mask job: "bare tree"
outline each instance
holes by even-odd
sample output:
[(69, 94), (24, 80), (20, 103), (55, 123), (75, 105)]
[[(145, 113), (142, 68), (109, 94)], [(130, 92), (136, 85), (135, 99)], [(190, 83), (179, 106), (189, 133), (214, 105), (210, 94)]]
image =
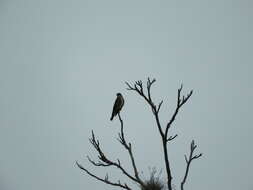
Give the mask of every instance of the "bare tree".
[[(188, 101), (191, 96), (193, 92), (192, 90), (185, 96), (181, 97), (182, 86), (178, 89), (177, 96), (177, 105), (175, 109), (173, 114), (167, 123), (165, 127), (162, 127), (159, 116), (159, 112), (162, 105), (164, 101), (162, 101), (157, 105), (153, 102), (151, 94), (151, 86), (155, 83), (155, 79), (151, 80), (148, 78), (146, 85), (146, 91), (144, 89), (142, 81), (136, 81), (132, 86), (126, 81), (127, 90), (137, 92), (137, 94), (141, 96), (150, 107), (153, 114), (155, 118), (157, 128), (161, 137), (163, 149), (165, 165), (166, 169), (167, 177), (167, 186), (168, 190), (172, 190), (172, 175), (171, 171), (170, 162), (168, 158), (168, 154), (167, 147), (169, 142), (175, 139), (179, 135), (169, 135), (169, 130), (174, 122), (177, 115), (182, 106)], [(103, 151), (98, 140), (96, 138), (93, 131), (90, 139), (90, 142), (97, 152), (98, 154), (98, 160), (97, 162), (91, 159), (87, 156), (88, 160), (92, 165), (97, 166), (107, 167), (109, 166), (118, 168), (120, 171), (132, 181), (139, 185), (142, 189), (146, 189), (148, 183), (146, 183), (139, 177), (139, 173), (135, 162), (131, 143), (126, 141), (124, 133), (124, 126), (123, 121), (119, 113), (118, 116), (121, 125), (121, 129), (118, 135), (118, 140), (121, 144), (127, 151), (132, 164), (133, 172), (131, 173), (124, 168), (123, 167), (119, 159), (113, 160), (108, 158)], [(124, 189), (131, 190), (131, 188), (125, 183), (121, 183), (121, 181), (114, 182), (110, 180), (108, 174), (103, 178), (96, 175), (92, 173), (85, 168), (76, 161), (77, 166), (84, 171), (89, 175), (94, 178), (107, 184), (120, 187)], [(183, 178), (181, 184), (181, 190), (184, 190), (184, 185), (188, 176), (190, 164), (195, 159), (197, 159), (202, 156), (202, 154), (194, 155), (194, 151), (197, 146), (192, 139), (189, 158), (185, 155), (186, 166), (186, 170)]]

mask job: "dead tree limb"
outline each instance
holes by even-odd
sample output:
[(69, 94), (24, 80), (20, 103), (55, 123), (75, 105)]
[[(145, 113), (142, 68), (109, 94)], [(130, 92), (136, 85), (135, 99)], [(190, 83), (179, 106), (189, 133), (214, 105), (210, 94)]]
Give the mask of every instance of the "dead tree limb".
[[(138, 172), (132, 151), (132, 147), (130, 141), (128, 144), (127, 142), (124, 135), (124, 128), (123, 121), (121, 118), (120, 114), (118, 114), (119, 119), (121, 124), (121, 132), (117, 135), (119, 135), (118, 141), (122, 144), (124, 148), (128, 151), (134, 171), (134, 176), (129, 173), (121, 164), (120, 160), (118, 158), (117, 161), (113, 161), (106, 156), (101, 147), (99, 141), (96, 137), (92, 129), (92, 134), (90, 139), (89, 140), (94, 149), (97, 151), (98, 155), (98, 161), (96, 161), (92, 160), (88, 155), (87, 157), (88, 161), (93, 165), (95, 166), (108, 167), (110, 166), (118, 168), (123, 174), (133, 181), (137, 183), (141, 186), (144, 187), (144, 183), (139, 177)], [(113, 185), (114, 186), (118, 186), (125, 189), (131, 190), (131, 189), (126, 183), (122, 184), (121, 184), (119, 180), (118, 183), (117, 183), (110, 181), (108, 175), (103, 179), (103, 178), (97, 176), (86, 169), (81, 165), (77, 162), (76, 163), (79, 168), (83, 170), (89, 175), (94, 178), (107, 184)]]
[(172, 176), (170, 167), (170, 163), (168, 158), (167, 143), (170, 141), (174, 140), (177, 136), (177, 134), (168, 138), (168, 132), (176, 117), (181, 107), (188, 101), (191, 96), (193, 92), (192, 90), (185, 96), (181, 97), (181, 93), (183, 86), (183, 85), (178, 89), (177, 100), (177, 105), (175, 110), (171, 118), (167, 124), (165, 128), (165, 130), (163, 130), (159, 117), (159, 112), (161, 107), (163, 103), (163, 101), (161, 101), (158, 105), (158, 106), (153, 102), (151, 94), (151, 88), (153, 84), (154, 84), (156, 80), (155, 79), (151, 80), (148, 78), (146, 86), (146, 92), (145, 94), (143, 84), (141, 80), (137, 81), (132, 85), (131, 85), (127, 82), (125, 82), (128, 88), (126, 89), (128, 90), (137, 92), (140, 96), (144, 98), (144, 99), (150, 106), (153, 114), (155, 118), (156, 122), (160, 135), (162, 139), (163, 148), (165, 164), (166, 168), (167, 176), (167, 185), (169, 190), (172, 190), (172, 185), (171, 180), (172, 182)]
[(184, 190), (184, 185), (188, 176), (189, 170), (190, 165), (193, 160), (196, 159), (200, 158), (202, 155), (202, 153), (201, 153), (197, 155), (193, 155), (195, 148), (196, 150), (197, 144), (196, 146), (194, 140), (192, 140), (190, 148), (190, 154), (188, 158), (186, 157), (188, 156), (184, 155), (185, 157), (186, 165), (186, 169), (183, 179), (181, 183), (181, 190)]
[(134, 170), (135, 178), (141, 186), (145, 186), (143, 181), (140, 179), (138, 170), (137, 169), (134, 158), (132, 151), (132, 147), (131, 143), (127, 143), (125, 139), (124, 133), (123, 120), (121, 119), (120, 112), (118, 115), (121, 125), (121, 132), (117, 135), (119, 136), (118, 140), (125, 148), (128, 152), (131, 160), (132, 166)]
[(103, 182), (104, 183), (109, 184), (113, 186), (117, 186), (123, 188), (123, 189), (132, 190), (126, 183), (122, 184), (121, 183), (119, 180), (117, 183), (109, 181), (109, 176), (107, 175), (106, 174), (105, 178), (102, 178), (95, 175), (90, 172), (76, 161), (76, 165), (82, 170), (86, 172), (87, 174), (96, 179)]

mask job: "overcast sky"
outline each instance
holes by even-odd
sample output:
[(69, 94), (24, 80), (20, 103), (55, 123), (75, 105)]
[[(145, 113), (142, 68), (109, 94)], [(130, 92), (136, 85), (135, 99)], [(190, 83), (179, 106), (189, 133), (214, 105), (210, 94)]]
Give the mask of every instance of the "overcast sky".
[[(252, 85), (253, 37), (253, 3), (249, 0), (184, 0), (180, 1), (162, 0), (151, 1), (147, 0), (124, 1), (120, 0), (85, 0), (75, 1), (59, 0), (27, 1), (0, 0), (0, 186), (1, 190), (72, 190), (94, 189), (114, 190), (119, 189), (104, 184), (89, 177), (75, 166), (76, 160), (96, 174), (103, 177), (108, 171), (112, 179), (126, 180), (117, 170), (106, 170), (92, 167), (86, 160), (87, 153), (96, 160), (97, 156), (88, 141), (92, 128), (98, 136), (105, 151), (113, 159), (121, 158), (123, 166), (132, 171), (127, 153), (116, 140), (120, 125), (118, 120), (109, 121), (112, 108), (117, 92), (121, 92), (125, 98), (125, 104), (121, 115), (125, 122), (126, 138), (132, 142), (137, 165), (144, 179), (148, 177), (148, 167), (163, 168), (163, 176), (166, 177), (161, 144), (155, 121), (149, 108), (137, 94), (126, 90), (125, 81), (145, 80), (149, 77), (158, 79), (152, 90), (155, 102), (164, 101), (161, 113), (162, 125), (166, 124), (175, 108), (177, 91), (181, 83), (185, 84), (182, 93), (187, 94), (192, 88), (195, 92), (188, 103), (184, 105), (170, 131), (171, 135), (178, 134), (177, 138), (168, 147), (169, 157), (172, 167), (173, 183), (178, 190), (185, 168), (184, 154), (189, 153), (189, 146), (192, 139), (199, 145), (195, 152), (204, 154), (202, 158), (192, 163), (185, 190), (211, 190), (215, 189), (234, 190), (242, 189), (249, 190), (253, 189), (252, 163), (253, 159), (252, 146), (253, 128), (252, 103), (253, 91)], [(133, 183), (127, 181), (131, 187), (136, 188)]]

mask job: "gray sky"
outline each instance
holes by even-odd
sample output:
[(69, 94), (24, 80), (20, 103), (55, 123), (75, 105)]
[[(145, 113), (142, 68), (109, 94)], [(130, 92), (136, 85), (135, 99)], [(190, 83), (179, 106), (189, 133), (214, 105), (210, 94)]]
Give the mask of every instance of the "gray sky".
[[(125, 90), (125, 81), (146, 80), (148, 76), (154, 77), (158, 80), (153, 89), (153, 94), (156, 101), (164, 100), (161, 116), (162, 124), (167, 122), (175, 107), (177, 88), (183, 83), (185, 93), (194, 88), (194, 94), (188, 103), (184, 106), (170, 132), (179, 136), (168, 148), (175, 185), (178, 189), (185, 169), (184, 154), (189, 152), (190, 141), (194, 138), (198, 146), (197, 152), (203, 152), (204, 156), (193, 163), (185, 189), (205, 190), (222, 189), (236, 190), (241, 189), (249, 190), (253, 188), (252, 162), (253, 158), (252, 147), (252, 98), (253, 94), (252, 83), (252, 56), (253, 32), (252, 13), (253, 3), (249, 0), (230, 0), (156, 1), (143, 0), (131, 1), (114, 0), (100, 1), (68, 1), (64, 0), (24, 1), (0, 0), (0, 163), (0, 190), (42, 190), (49, 189), (64, 190), (103, 189), (107, 190), (116, 189), (94, 180), (75, 167), (76, 160), (99, 175), (104, 176), (107, 171), (91, 167), (84, 157), (89, 154), (96, 158), (96, 154), (88, 143), (89, 132), (93, 129), (101, 141), (106, 152), (114, 158), (120, 158), (125, 167), (131, 169), (129, 160), (125, 151), (115, 139), (120, 126), (118, 120), (109, 121), (115, 94), (120, 91), (124, 96), (126, 101), (122, 114), (125, 124), (127, 138), (132, 141), (137, 164), (146, 178), (148, 174), (148, 166), (164, 167), (161, 144), (156, 126), (150, 110), (143, 100), (134, 93)], [(116, 179), (122, 173), (112, 170), (110, 179)]]

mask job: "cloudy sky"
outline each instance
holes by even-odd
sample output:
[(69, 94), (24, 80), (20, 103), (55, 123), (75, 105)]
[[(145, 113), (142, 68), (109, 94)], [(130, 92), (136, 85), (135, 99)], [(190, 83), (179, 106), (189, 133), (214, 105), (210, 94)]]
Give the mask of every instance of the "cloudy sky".
[[(149, 108), (137, 94), (126, 90), (125, 81), (145, 80), (149, 77), (158, 79), (153, 88), (154, 101), (158, 102), (163, 99), (164, 104), (161, 110), (161, 119), (163, 126), (169, 120), (176, 104), (177, 87), (184, 83), (183, 94), (187, 93), (193, 88), (194, 94), (187, 104), (183, 107), (170, 131), (171, 135), (176, 134), (180, 135), (168, 147), (170, 161), (172, 166), (173, 183), (178, 190), (185, 168), (184, 154), (189, 153), (190, 140), (194, 139), (198, 145), (197, 153), (203, 152), (203, 157), (192, 164), (185, 189), (205, 190), (222, 189), (236, 190), (241, 189), (249, 190), (253, 188), (252, 162), (253, 158), (252, 147), (253, 120), (252, 113), (253, 101), (252, 75), (253, 65), (253, 25), (252, 0), (203, 0), (183, 1), (160, 0), (156, 1), (144, 0), (129, 1), (117, 0), (98, 1), (84, 0), (77, 1), (55, 0), (36, 1), (32, 0), (17, 1), (13, 0), (0, 0), (0, 186), (0, 190), (43, 190), (47, 189), (64, 190), (102, 189), (106, 190), (117, 189), (92, 179), (75, 166), (76, 160), (99, 176), (104, 176), (108, 171), (112, 180), (120, 179), (125, 180), (116, 169), (107, 170), (90, 166), (86, 159), (87, 154), (96, 159), (96, 155), (88, 141), (92, 128), (98, 136), (106, 153), (113, 159), (120, 158), (124, 166), (130, 171), (132, 169), (126, 152), (116, 140), (119, 124), (119, 120), (109, 121), (113, 103), (117, 92), (122, 92), (126, 102), (121, 115), (125, 122), (126, 138), (132, 142), (137, 165), (144, 179), (148, 177), (148, 167), (162, 168), (165, 177), (164, 164), (161, 143), (154, 119)], [(127, 181), (131, 187), (135, 187), (133, 183)]]

